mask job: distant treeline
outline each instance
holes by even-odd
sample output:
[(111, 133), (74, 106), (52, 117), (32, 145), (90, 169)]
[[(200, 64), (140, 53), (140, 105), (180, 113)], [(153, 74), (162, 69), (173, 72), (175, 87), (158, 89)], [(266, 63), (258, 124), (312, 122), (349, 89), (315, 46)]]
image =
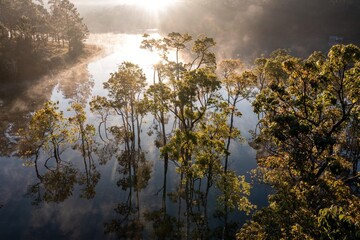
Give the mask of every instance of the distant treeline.
[(86, 37), (88, 33), (87, 27), (83, 22), (81, 17), (74, 5), (68, 0), (49, 0), (47, 9), (41, 0), (0, 0), (0, 76), (2, 81), (10, 80), (15, 78), (18, 79), (30, 78), (44, 72), (61, 64), (65, 55), (71, 58), (75, 57), (83, 51), (83, 41)]
[(165, 33), (174, 31), (195, 34), (203, 33), (214, 38), (226, 56), (239, 57), (243, 59), (250, 58), (251, 61), (263, 53), (268, 54), (279, 48), (289, 48), (294, 55), (304, 57), (316, 50), (320, 50), (325, 52), (329, 50), (329, 37), (336, 36), (343, 39), (343, 43), (351, 43), (360, 44), (360, 26), (359, 16), (360, 8), (360, 1), (352, 0), (263, 0), (184, 0), (176, 2), (157, 14), (139, 7), (137, 8), (126, 5), (98, 8), (82, 6), (81, 11), (91, 32), (126, 32), (148, 28), (156, 28)]

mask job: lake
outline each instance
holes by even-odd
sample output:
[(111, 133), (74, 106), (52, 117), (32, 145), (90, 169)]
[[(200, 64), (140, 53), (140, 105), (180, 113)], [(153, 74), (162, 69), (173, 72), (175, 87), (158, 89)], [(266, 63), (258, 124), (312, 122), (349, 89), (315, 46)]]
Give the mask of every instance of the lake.
[[(143, 151), (137, 171), (142, 171), (148, 174), (141, 186), (136, 189), (125, 185), (126, 173), (116, 145), (110, 141), (104, 143), (97, 137), (96, 145), (90, 159), (85, 159), (77, 149), (68, 147), (60, 154), (63, 162), (62, 170), (58, 172), (41, 164), (37, 167), (18, 156), (15, 151), (18, 138), (11, 129), (25, 127), (30, 115), (48, 100), (59, 102), (59, 107), (67, 117), (74, 113), (67, 110), (73, 101), (84, 103), (88, 122), (98, 127), (100, 118), (90, 111), (88, 102), (96, 95), (104, 96), (108, 93), (103, 88), (103, 84), (124, 60), (138, 64), (146, 73), (148, 85), (152, 84), (153, 66), (158, 60), (158, 55), (139, 48), (143, 35), (131, 34), (91, 34), (87, 43), (100, 45), (104, 51), (87, 63), (78, 64), (57, 74), (45, 77), (25, 87), (19, 88), (14, 87), (2, 93), (0, 97), (1, 140), (0, 197), (0, 235), (2, 239), (147, 239), (165, 236), (172, 238), (184, 237), (186, 230), (195, 231), (204, 226), (195, 225), (186, 226), (185, 201), (174, 201), (169, 193), (164, 200), (162, 193), (164, 164), (154, 143), (154, 137), (146, 134), (152, 127), (152, 117), (146, 116), (144, 120), (141, 145)], [(260, 208), (266, 204), (270, 188), (251, 178), (250, 171), (256, 167), (256, 152), (246, 143), (231, 143), (230, 168), (240, 175), (245, 175), (247, 180), (253, 184), (250, 200)], [(252, 113), (252, 108), (249, 102), (244, 101), (238, 106), (243, 115), (236, 123), (246, 140), (251, 138), (249, 131), (255, 128), (258, 117)], [(209, 236), (216, 239), (215, 231), (221, 231), (224, 223), (214, 216), (218, 191), (211, 189), (209, 195), (208, 213), (206, 221), (212, 232)], [(175, 164), (169, 162), (167, 193), (176, 192), (180, 180)], [(243, 213), (236, 211), (230, 214), (230, 220), (242, 225), (248, 217)], [(163, 201), (166, 201), (166, 215), (163, 214)], [(4, 89), (8, 86), (0, 86)]]

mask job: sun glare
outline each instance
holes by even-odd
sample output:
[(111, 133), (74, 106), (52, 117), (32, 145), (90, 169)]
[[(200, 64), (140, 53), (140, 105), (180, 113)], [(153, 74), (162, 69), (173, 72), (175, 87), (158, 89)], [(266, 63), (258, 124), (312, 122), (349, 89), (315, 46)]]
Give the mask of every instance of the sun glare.
[(134, 2), (135, 4), (144, 8), (151, 11), (158, 11), (166, 9), (174, 0), (134, 0)]

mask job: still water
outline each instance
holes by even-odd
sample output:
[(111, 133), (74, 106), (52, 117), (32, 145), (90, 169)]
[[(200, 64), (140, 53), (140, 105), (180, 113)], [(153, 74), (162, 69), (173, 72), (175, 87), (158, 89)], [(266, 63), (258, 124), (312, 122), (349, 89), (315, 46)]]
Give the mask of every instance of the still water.
[[(166, 220), (160, 221), (157, 215), (162, 207), (163, 162), (160, 158), (159, 150), (154, 146), (154, 136), (148, 136), (143, 130), (141, 143), (144, 153), (139, 170), (145, 171), (150, 175), (138, 191), (124, 187), (121, 182), (124, 178), (121, 162), (113, 156), (117, 147), (110, 144), (98, 144), (91, 161), (85, 160), (77, 149), (68, 148), (61, 154), (64, 164), (61, 175), (40, 165), (38, 170), (32, 165), (27, 165), (25, 160), (18, 157), (15, 150), (17, 139), (12, 130), (24, 126), (32, 112), (40, 108), (46, 100), (59, 101), (60, 108), (67, 116), (73, 114), (67, 110), (70, 104), (75, 101), (85, 103), (88, 122), (97, 126), (100, 120), (98, 116), (90, 112), (88, 104), (92, 96), (100, 95), (106, 96), (103, 83), (109, 79), (110, 73), (115, 72), (121, 62), (128, 61), (138, 64), (147, 75), (148, 84), (152, 83), (152, 65), (158, 61), (157, 55), (139, 48), (143, 36), (134, 34), (108, 34), (96, 35), (92, 34), (87, 42), (103, 47), (103, 52), (88, 62), (79, 64), (60, 73), (45, 77), (20, 88), (13, 86), (1, 86), (0, 105), (1, 130), (0, 179), (0, 239), (107, 239), (128, 238), (151, 239), (161, 235), (161, 231), (171, 233), (162, 233), (170, 238), (185, 236), (174, 232), (186, 230), (179, 224), (184, 216), (184, 203), (171, 201), (167, 195)], [(240, 175), (245, 175), (247, 180), (253, 183), (250, 200), (259, 207), (265, 206), (269, 188), (258, 183), (250, 177), (249, 171), (256, 167), (256, 152), (246, 143), (232, 143), (231, 148), (230, 168), (235, 170)], [(258, 118), (253, 114), (250, 103), (243, 101), (239, 107), (243, 115), (236, 123), (245, 138), (250, 139), (249, 130), (253, 130)], [(211, 190), (209, 195), (208, 216), (209, 227), (213, 230), (222, 227), (222, 222), (214, 217), (215, 209), (216, 190)], [(179, 177), (175, 170), (176, 166), (170, 163), (168, 174), (167, 193), (175, 192), (179, 182)], [(242, 225), (247, 217), (243, 213), (235, 212), (230, 215), (230, 219)], [(146, 117), (142, 129), (150, 129), (152, 121), (150, 117)]]

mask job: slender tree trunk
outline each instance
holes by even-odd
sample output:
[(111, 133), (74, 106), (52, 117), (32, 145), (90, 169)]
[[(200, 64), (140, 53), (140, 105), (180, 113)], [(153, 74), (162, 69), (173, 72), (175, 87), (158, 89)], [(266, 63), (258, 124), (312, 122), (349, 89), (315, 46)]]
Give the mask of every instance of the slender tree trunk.
[[(166, 151), (164, 154), (164, 177), (163, 182), (163, 198), (166, 198), (167, 190), (167, 180), (168, 162), (168, 154)], [(161, 124), (162, 136), (163, 146), (166, 146), (167, 142), (166, 136), (165, 123), (164, 114), (165, 113), (161, 112)], [(166, 212), (166, 203), (164, 203), (165, 209), (164, 209)]]

